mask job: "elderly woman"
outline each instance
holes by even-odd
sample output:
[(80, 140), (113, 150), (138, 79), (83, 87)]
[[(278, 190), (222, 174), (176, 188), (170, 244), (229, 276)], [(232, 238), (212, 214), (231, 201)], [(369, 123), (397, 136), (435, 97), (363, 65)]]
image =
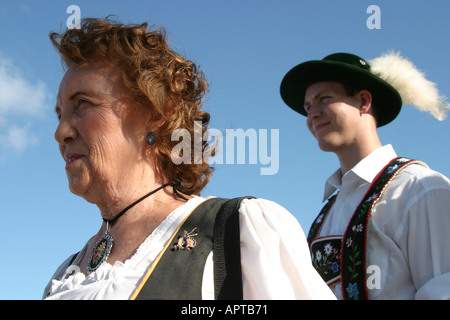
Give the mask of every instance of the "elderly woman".
[[(125, 25), (106, 19), (84, 19), (80, 29), (71, 29), (62, 34), (52, 33), (50, 37), (67, 70), (61, 82), (56, 103), (56, 112), (59, 122), (55, 135), (63, 158), (71, 192), (96, 205), (99, 209), (103, 222), (99, 230), (79, 252), (69, 257), (57, 270), (45, 290), (44, 299), (210, 299), (220, 298), (269, 299), (325, 299), (334, 297), (311, 265), (309, 253), (302, 229), (293, 216), (277, 204), (264, 199), (244, 199), (238, 204), (237, 249), (230, 260), (228, 231), (219, 229), (226, 237), (216, 241), (215, 216), (224, 203), (213, 202), (198, 195), (211, 178), (212, 169), (205, 160), (176, 164), (172, 159), (172, 150), (179, 141), (171, 141), (172, 131), (181, 128), (194, 132), (194, 122), (201, 121), (203, 133), (207, 130), (209, 114), (200, 110), (207, 84), (195, 64), (174, 53), (167, 45), (163, 31), (149, 29), (145, 23), (140, 25)], [(219, 256), (224, 249), (226, 262), (219, 266), (215, 255)], [(232, 289), (228, 295), (218, 295), (224, 286)], [(211, 147), (204, 141), (203, 149)], [(217, 275), (221, 268), (225, 271)]]

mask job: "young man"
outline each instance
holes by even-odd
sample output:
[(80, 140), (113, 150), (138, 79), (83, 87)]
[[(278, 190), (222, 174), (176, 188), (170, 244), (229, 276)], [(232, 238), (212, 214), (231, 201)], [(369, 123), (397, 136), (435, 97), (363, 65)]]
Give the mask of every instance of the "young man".
[(431, 112), (437, 118), (443, 121), (450, 106), (439, 95), (434, 85), (423, 77), (410, 62), (393, 53), (373, 60), (369, 63), (355, 54), (337, 53), (318, 60), (304, 62), (295, 67), (286, 74), (281, 84), (281, 96), (287, 105), (307, 118), (307, 126), (317, 140), (321, 150), (336, 153), (341, 167), (326, 181), (324, 199), (330, 198), (313, 224), (308, 235), (313, 264), (339, 299), (450, 299), (450, 185), (449, 179), (420, 162), (398, 157), (391, 145), (382, 146), (376, 129), (394, 120), (400, 111), (403, 102)]

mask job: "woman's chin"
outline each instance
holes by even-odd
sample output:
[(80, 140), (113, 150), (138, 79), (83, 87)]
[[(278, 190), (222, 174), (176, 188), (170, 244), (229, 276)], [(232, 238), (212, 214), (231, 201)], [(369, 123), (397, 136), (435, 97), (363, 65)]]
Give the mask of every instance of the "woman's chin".
[(81, 197), (90, 202), (92, 202), (87, 199), (89, 198), (88, 193), (88, 188), (86, 184), (76, 180), (76, 179), (73, 180), (69, 179), (69, 189), (73, 194)]

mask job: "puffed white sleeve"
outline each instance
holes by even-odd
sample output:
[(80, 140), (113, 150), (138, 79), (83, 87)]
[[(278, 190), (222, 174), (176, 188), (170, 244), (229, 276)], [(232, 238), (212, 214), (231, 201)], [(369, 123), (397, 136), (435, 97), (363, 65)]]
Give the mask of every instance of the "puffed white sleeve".
[(243, 199), (239, 210), (240, 216), (241, 259), (244, 299), (248, 300), (255, 299), (267, 300), (272, 299), (282, 300), (295, 299), (336, 299), (332, 292), (312, 266), (310, 255), (304, 232), (295, 217), (279, 204), (265, 199)]

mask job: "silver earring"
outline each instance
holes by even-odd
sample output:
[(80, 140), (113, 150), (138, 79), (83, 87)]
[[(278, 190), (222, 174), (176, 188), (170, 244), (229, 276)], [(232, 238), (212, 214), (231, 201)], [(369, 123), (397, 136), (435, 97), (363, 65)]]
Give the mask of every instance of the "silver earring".
[(146, 141), (148, 145), (154, 145), (156, 142), (156, 134), (153, 132), (148, 132), (146, 136)]

